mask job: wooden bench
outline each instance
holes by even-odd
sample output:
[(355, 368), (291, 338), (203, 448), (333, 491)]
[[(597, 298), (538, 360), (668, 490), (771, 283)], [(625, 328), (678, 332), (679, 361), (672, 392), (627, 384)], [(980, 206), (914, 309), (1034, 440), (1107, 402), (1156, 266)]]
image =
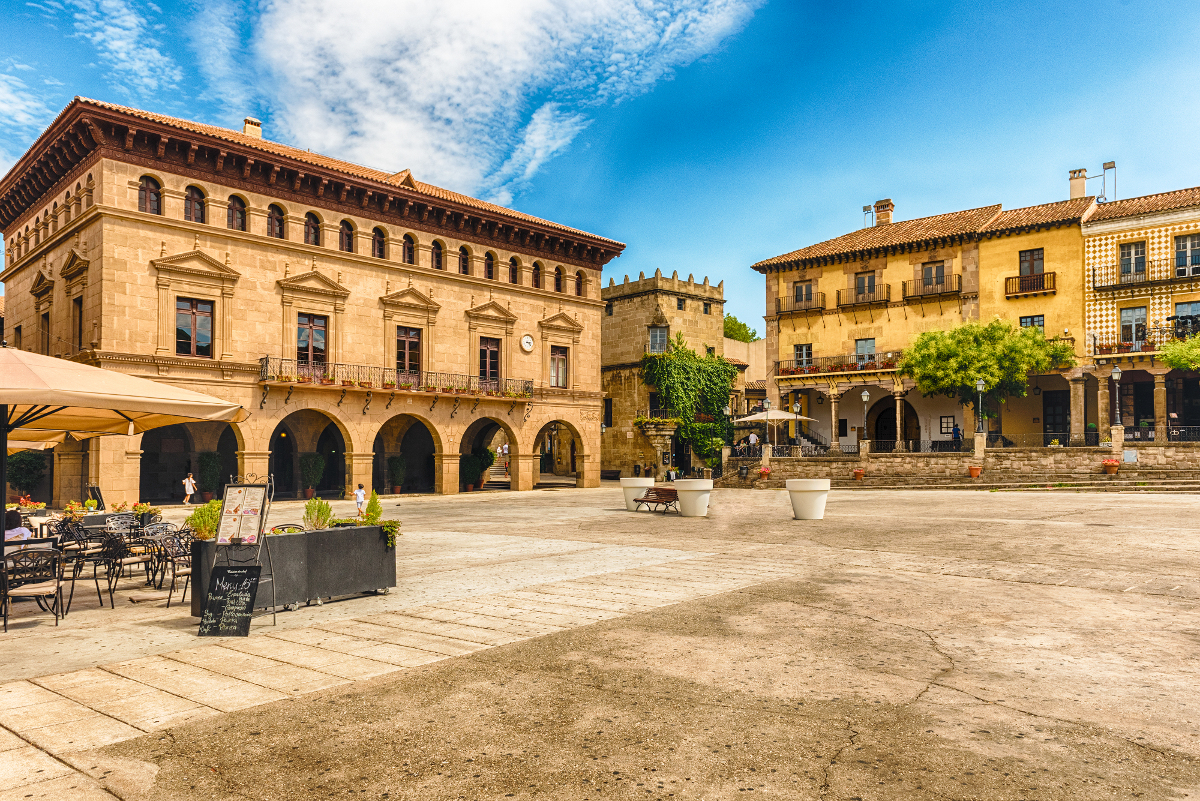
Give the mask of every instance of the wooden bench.
[(656, 511), (660, 508), (664, 514), (673, 507), (678, 513), (678, 494), (674, 488), (660, 487), (652, 487), (647, 489), (643, 496), (635, 501), (635, 509), (640, 509), (640, 505), (644, 504)]

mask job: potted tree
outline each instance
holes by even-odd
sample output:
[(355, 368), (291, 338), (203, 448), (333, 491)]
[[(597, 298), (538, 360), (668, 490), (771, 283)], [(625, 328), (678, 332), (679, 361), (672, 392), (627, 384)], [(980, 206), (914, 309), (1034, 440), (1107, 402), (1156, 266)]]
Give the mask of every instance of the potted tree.
[(406, 473), (406, 461), (403, 455), (399, 454), (388, 457), (387, 462), (389, 476), (391, 481), (393, 494), (400, 494)]
[(325, 469), (325, 457), (319, 453), (305, 453), (300, 456), (300, 471), (306, 499), (311, 499), (315, 492), (315, 486), (321, 482)]
[(202, 452), (198, 456), (199, 481), (203, 500), (207, 502), (212, 500), (217, 489), (220, 485), (221, 461), (219, 453), (215, 452)]

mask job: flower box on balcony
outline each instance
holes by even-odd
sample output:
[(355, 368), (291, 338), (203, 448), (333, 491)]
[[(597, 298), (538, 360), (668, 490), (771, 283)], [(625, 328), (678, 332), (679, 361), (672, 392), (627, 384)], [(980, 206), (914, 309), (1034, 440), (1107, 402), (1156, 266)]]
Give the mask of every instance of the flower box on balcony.
[(404, 390), (413, 390), (413, 383), (400, 383), (398, 386), (399, 389)]
[(351, 387), (355, 386), (355, 382), (351, 380), (344, 380), (341, 382), (343, 387)]
[(393, 382), (388, 382), (384, 381), (382, 385), (383, 389), (395, 389), (397, 385)]
[(320, 382), (323, 385), (332, 385), (335, 383), (333, 379), (321, 379)]
[(1116, 346), (1116, 353), (1127, 353), (1131, 351), (1132, 347), (1132, 343), (1121, 343)]
[(880, 369), (894, 369), (896, 365), (894, 361), (885, 361), (880, 363)]
[(815, 374), (820, 372), (820, 368), (814, 366), (810, 366), (805, 369), (804, 373), (809, 374)]
[(860, 367), (861, 370), (876, 370), (876, 362), (863, 362)]
[(1113, 346), (1109, 345), (1101, 345), (1097, 347), (1097, 353), (1101, 355), (1113, 354)]
[(359, 387), (364, 388), (372, 388), (373, 386), (372, 382), (368, 381), (359, 381), (357, 383)]

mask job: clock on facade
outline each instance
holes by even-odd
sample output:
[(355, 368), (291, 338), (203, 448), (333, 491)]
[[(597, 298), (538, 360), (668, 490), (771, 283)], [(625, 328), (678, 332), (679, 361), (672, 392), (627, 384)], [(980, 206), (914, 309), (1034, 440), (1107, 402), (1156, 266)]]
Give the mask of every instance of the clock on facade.
[(528, 353), (533, 351), (534, 344), (533, 336), (526, 334), (521, 338), (520, 343), (522, 350)]

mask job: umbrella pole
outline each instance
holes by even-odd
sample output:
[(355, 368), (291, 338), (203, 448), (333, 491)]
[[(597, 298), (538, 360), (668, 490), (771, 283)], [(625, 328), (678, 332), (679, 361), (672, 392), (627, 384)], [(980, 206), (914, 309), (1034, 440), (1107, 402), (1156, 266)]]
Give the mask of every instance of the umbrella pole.
[(2, 494), (4, 499), (5, 509), (7, 502), (7, 449), (9, 425), (8, 414), (8, 404), (0, 404), (0, 494)]

